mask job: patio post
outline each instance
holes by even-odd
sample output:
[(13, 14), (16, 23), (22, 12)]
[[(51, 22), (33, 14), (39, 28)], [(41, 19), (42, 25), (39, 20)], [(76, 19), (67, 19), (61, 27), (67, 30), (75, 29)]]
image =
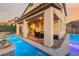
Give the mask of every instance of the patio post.
[(23, 21), (23, 37), (26, 38), (28, 34), (28, 22), (24, 20)]
[(61, 11), (59, 10), (54, 10), (54, 12), (58, 17), (60, 21), (60, 26), (59, 24), (60, 30), (59, 38), (60, 36), (60, 38), (63, 37), (64, 33), (65, 35), (66, 27), (66, 17), (63, 7)]
[(54, 36), (53, 29), (54, 31), (53, 25), (54, 19), (53, 15), (54, 17), (53, 11), (53, 7), (48, 8), (46, 11), (45, 9), (44, 16), (44, 45), (49, 46), (47, 47), (52, 47), (54, 43), (53, 34)]
[(20, 24), (16, 23), (16, 34), (19, 35), (20, 33), (19, 25)]
[(62, 20), (61, 25), (61, 30), (60, 33), (61, 31), (60, 38), (66, 33), (66, 16), (64, 11), (62, 7), (62, 12), (60, 18), (61, 22)]

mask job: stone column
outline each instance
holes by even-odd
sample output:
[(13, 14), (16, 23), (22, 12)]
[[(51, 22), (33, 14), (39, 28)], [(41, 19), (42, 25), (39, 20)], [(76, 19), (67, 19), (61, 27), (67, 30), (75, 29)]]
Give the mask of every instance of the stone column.
[(20, 24), (16, 23), (16, 34), (19, 35), (20, 34), (20, 30), (19, 25)]
[(62, 14), (60, 21), (61, 20), (62, 21), (61, 24), (61, 32), (60, 37), (62, 37), (66, 32), (66, 17), (63, 9), (61, 14)]
[(59, 13), (61, 12), (55, 12), (55, 14), (59, 17), (60, 23), (60, 27), (59, 25), (60, 29), (60, 35), (59, 36), (60, 38), (63, 37), (66, 31), (66, 18), (63, 8), (60, 10), (63, 12)]
[(54, 33), (53, 34), (54, 29), (53, 28), (54, 23), (54, 19), (53, 15), (54, 17), (53, 11), (53, 7), (49, 7), (51, 8), (46, 9), (44, 13), (44, 45), (49, 46), (47, 47), (52, 47), (54, 43), (53, 35)]
[(63, 4), (62, 9), (62, 18), (61, 16), (62, 23), (62, 35), (66, 34), (66, 21), (67, 15), (65, 13), (64, 6), (66, 8), (65, 4)]
[(28, 35), (28, 21), (23, 20), (23, 28), (22, 26), (23, 30), (23, 36), (25, 39)]

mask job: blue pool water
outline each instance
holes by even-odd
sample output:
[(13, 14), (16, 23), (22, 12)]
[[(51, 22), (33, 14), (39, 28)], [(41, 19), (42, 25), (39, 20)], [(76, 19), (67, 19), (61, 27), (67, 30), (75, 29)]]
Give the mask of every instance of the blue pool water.
[[(9, 38), (9, 41), (10, 39), (13, 43), (15, 47), (15, 51), (13, 52), (15, 52), (15, 56), (47, 56), (49, 55), (44, 52), (40, 50), (35, 47), (24, 41), (19, 37), (12, 35), (11, 35), (7, 38)], [(69, 37), (70, 41), (69, 45), (70, 49), (69, 50), (69, 54), (67, 55), (72, 56), (79, 56), (79, 34), (70, 34)]]
[(70, 34), (70, 41), (74, 42), (79, 43), (79, 34)]
[(69, 46), (70, 48), (69, 55), (72, 56), (79, 56), (79, 34), (70, 34), (69, 36), (70, 42)]
[(44, 52), (40, 50), (35, 47), (24, 41), (20, 38), (16, 36), (12, 35), (11, 35), (7, 38), (12, 41), (15, 47), (14, 55), (17, 56), (47, 56), (49, 55)]

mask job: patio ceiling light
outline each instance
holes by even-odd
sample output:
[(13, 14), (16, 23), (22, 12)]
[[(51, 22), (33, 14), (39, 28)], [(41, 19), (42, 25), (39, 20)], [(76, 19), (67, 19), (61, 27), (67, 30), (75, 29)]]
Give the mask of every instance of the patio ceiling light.
[(39, 17), (40, 20), (44, 19), (42, 18), (44, 17)]

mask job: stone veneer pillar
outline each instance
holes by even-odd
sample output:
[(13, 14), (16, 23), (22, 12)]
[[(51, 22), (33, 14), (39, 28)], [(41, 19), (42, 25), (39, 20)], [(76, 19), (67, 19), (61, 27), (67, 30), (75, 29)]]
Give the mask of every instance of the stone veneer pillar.
[(23, 37), (26, 38), (28, 34), (28, 21), (23, 20)]
[(46, 9), (44, 13), (44, 45), (50, 47), (52, 47), (54, 43), (53, 34), (54, 34), (53, 31), (54, 31), (53, 27), (54, 23), (53, 25), (54, 21), (54, 16), (53, 11), (53, 7), (49, 7), (51, 8)]
[(60, 30), (61, 34), (60, 32), (60, 38), (64, 36), (66, 32), (66, 16), (64, 11), (62, 7), (62, 10), (60, 20), (62, 21), (60, 26), (61, 28), (61, 32)]
[(19, 35), (20, 34), (20, 30), (19, 25), (20, 24), (16, 23), (16, 34)]

